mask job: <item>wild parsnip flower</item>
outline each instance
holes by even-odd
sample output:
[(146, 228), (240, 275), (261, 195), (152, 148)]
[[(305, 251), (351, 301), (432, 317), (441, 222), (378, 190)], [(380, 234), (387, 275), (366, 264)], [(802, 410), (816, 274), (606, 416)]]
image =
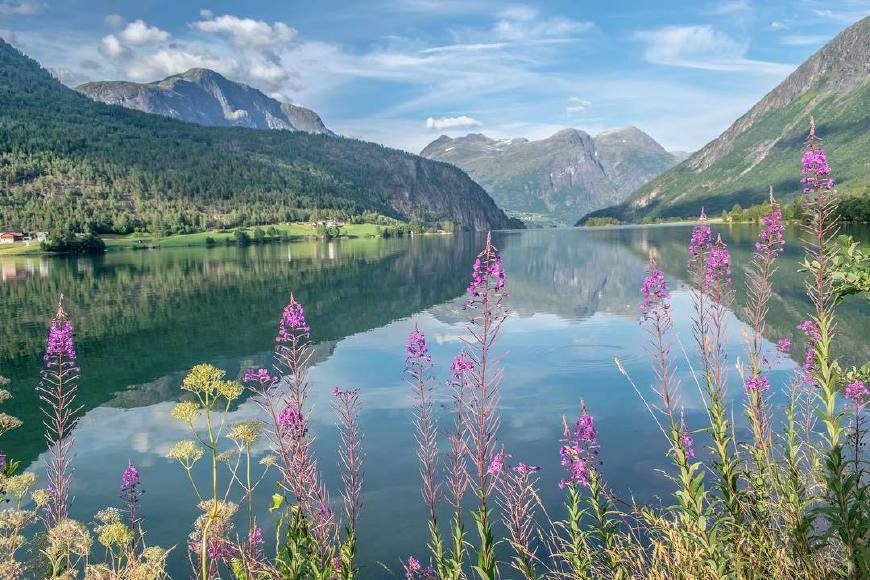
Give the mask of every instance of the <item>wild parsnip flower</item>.
[(93, 541), (89, 531), (85, 525), (69, 518), (65, 518), (49, 530), (47, 539), (48, 543), (47, 552), (53, 559), (68, 554), (84, 557), (89, 553)]
[(239, 442), (249, 446), (261, 436), (263, 427), (262, 422), (255, 420), (244, 421), (239, 422), (232, 426), (227, 436), (231, 440)]
[(11, 430), (19, 428), (22, 424), (22, 421), (15, 417), (4, 413), (0, 413), (0, 434), (7, 432)]
[(207, 395), (212, 396), (218, 393), (219, 386), (223, 381), (226, 372), (208, 364), (200, 364), (193, 367), (189, 373), (184, 378), (181, 385), (181, 389), (202, 395)]
[(120, 547), (124, 547), (130, 544), (133, 539), (133, 534), (129, 527), (120, 522), (114, 522), (99, 527), (97, 531), (99, 543), (106, 548), (110, 548), (114, 546)]
[(181, 421), (190, 423), (201, 415), (199, 404), (189, 401), (184, 401), (175, 405), (171, 412), (171, 416)]
[(37, 508), (44, 508), (52, 498), (47, 489), (37, 489), (32, 492), (31, 497), (34, 503)]
[(24, 472), (24, 473), (7, 478), (5, 484), (6, 492), (10, 495), (20, 500), (36, 482), (37, 478), (35, 474), (30, 472)]
[(122, 515), (119, 509), (114, 507), (109, 507), (97, 512), (95, 516), (95, 520), (102, 525), (108, 525), (114, 523), (119, 523), (122, 519)]
[(278, 459), (275, 455), (270, 454), (264, 456), (259, 460), (259, 464), (267, 468), (275, 465)]
[[(12, 398), (11, 392), (5, 389), (0, 389), (0, 403), (6, 402)], [(7, 382), (0, 382), (0, 384), (8, 384), (8, 380), (4, 377), (0, 377), (0, 379), (3, 379)]]
[(183, 440), (176, 443), (167, 455), (169, 458), (174, 459), (184, 464), (189, 467), (198, 460), (202, 458), (204, 451), (192, 440)]
[(216, 458), (218, 462), (223, 462), (228, 464), (237, 457), (239, 456), (239, 450), (235, 448), (226, 450), (218, 454)]
[(232, 401), (240, 397), (244, 390), (241, 384), (235, 381), (221, 381), (218, 386), (218, 390), (219, 394), (229, 401)]
[(845, 389), (844, 393), (846, 397), (855, 403), (860, 405), (864, 403), (870, 394), (870, 392), (863, 380), (858, 379), (848, 384)]

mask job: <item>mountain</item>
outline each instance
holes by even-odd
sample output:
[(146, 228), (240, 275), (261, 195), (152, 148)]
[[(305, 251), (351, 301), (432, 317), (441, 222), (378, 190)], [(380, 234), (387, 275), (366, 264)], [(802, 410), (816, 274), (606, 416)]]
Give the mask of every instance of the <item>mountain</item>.
[(457, 168), (371, 143), (298, 131), (266, 131), (235, 127), (205, 127), (96, 102), (62, 85), (37, 63), (0, 40), (0, 224), (28, 229), (68, 228), (124, 233), (140, 227), (159, 234), (330, 217), (345, 219), (365, 214), (428, 222), (449, 221), (459, 227), (478, 230), (513, 227), (518, 225), (501, 211), (483, 189)]
[(672, 217), (697, 216), (703, 206), (709, 215), (730, 208), (736, 203), (746, 206), (762, 202), (767, 198), (769, 185), (782, 198), (794, 197), (802, 190), (799, 181), (801, 150), (813, 115), (817, 124), (817, 133), (822, 139), (840, 193), (870, 196), (870, 164), (867, 160), (870, 143), (870, 18), (866, 17), (839, 34), (798, 68), (717, 138), (683, 162), (640, 188), (621, 204), (590, 213), (587, 217), (610, 217), (625, 221)]
[(572, 223), (589, 211), (620, 202), (638, 187), (675, 164), (677, 160), (648, 135), (633, 126), (593, 136), (575, 129), (565, 129), (546, 139), (535, 141), (525, 139), (495, 140), (479, 133), (457, 138), (442, 136), (423, 149), (422, 156), (452, 163), (463, 169), (487, 190), (504, 210), (518, 214), (534, 214), (563, 223)]
[(249, 86), (229, 80), (218, 73), (208, 69), (195, 68), (181, 74), (168, 77), (160, 81), (144, 84), (122, 81), (105, 81), (89, 82), (76, 87), (77, 91), (97, 101), (207, 126), (235, 126), (262, 129), (274, 129), (295, 130), (333, 135), (325, 126), (317, 114), (306, 108), (278, 101)]

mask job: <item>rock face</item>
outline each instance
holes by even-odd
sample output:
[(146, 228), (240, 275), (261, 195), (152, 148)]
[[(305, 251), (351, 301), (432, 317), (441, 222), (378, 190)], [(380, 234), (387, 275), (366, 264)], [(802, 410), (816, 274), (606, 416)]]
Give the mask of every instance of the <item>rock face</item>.
[(575, 129), (565, 129), (546, 139), (535, 141), (524, 139), (496, 140), (477, 133), (458, 138), (442, 136), (423, 149), (422, 156), (452, 163), (463, 169), (489, 192), (500, 206), (508, 212), (523, 215), (535, 215), (561, 223), (572, 223), (589, 211), (620, 202), (639, 186), (676, 163), (677, 159), (646, 134), (633, 126), (593, 136)]
[(642, 187), (622, 204), (596, 212), (591, 216), (607, 216), (629, 221), (661, 217), (684, 217), (696, 215), (702, 206), (710, 213), (728, 209), (736, 202), (744, 206), (764, 201), (771, 185), (779, 197), (788, 198), (798, 194), (801, 148), (812, 117), (816, 119), (818, 135), (822, 138), (840, 193), (863, 195), (870, 193), (870, 167), (865, 158), (870, 145), (870, 17), (866, 17), (843, 31), (805, 62), (718, 137), (680, 164)]
[(296, 130), (312, 133), (332, 135), (315, 112), (300, 106), (280, 102), (249, 86), (232, 81), (209, 69), (192, 69), (182, 74), (174, 75), (160, 81), (144, 84), (122, 81), (101, 81), (82, 84), (76, 90), (97, 101), (207, 126), (236, 126), (261, 129), (273, 129)]

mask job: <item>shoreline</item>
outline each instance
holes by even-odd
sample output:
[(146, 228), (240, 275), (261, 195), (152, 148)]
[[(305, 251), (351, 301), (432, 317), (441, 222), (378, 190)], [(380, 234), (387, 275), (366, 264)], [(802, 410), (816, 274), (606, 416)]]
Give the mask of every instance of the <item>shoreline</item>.
[[(307, 224), (279, 224), (241, 228), (250, 238), (246, 243), (240, 243), (235, 236), (235, 231), (215, 230), (185, 234), (177, 234), (161, 238), (148, 235), (130, 234), (126, 235), (108, 234), (100, 237), (105, 243), (105, 253), (130, 250), (158, 250), (164, 248), (233, 246), (251, 246), (275, 243), (282, 243), (322, 240), (323, 236), (318, 236), (315, 229)], [(0, 258), (7, 256), (52, 256), (77, 255), (73, 253), (42, 251), (40, 242), (17, 242), (0, 246)], [(326, 239), (332, 240), (351, 239), (376, 239), (383, 238), (378, 232), (378, 228), (387, 228), (396, 227), (368, 223), (341, 225), (341, 235)], [(278, 236), (268, 236), (260, 240), (254, 239), (254, 232), (258, 227), (264, 231), (274, 227), (278, 231)], [(452, 232), (439, 231), (412, 234), (408, 237), (422, 235), (452, 235)]]

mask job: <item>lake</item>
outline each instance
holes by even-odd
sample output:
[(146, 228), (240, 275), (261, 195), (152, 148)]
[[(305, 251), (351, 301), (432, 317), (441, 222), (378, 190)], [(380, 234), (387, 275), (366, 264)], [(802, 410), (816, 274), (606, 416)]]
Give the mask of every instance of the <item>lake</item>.
[[(130, 459), (140, 468), (145, 494), (142, 500), (148, 543), (177, 547), (170, 557), (173, 578), (186, 577), (185, 539), (196, 516), (195, 499), (183, 470), (164, 455), (188, 431), (168, 414), (181, 395), (180, 380), (193, 365), (207, 361), (240, 378), (246, 367), (269, 365), (280, 313), (291, 291), (304, 306), (316, 346), (311, 373), (315, 446), (325, 480), (338, 497), (337, 437), (329, 400), (332, 387), (361, 388), (366, 477), (359, 549), (364, 578), (386, 577), (380, 561), (399, 572), (399, 558), (426, 555), (426, 512), (420, 500), (408, 386), (403, 381), (405, 341), (416, 323), (427, 334), (439, 381), (443, 380), (464, 336), (465, 296), (473, 261), (485, 241), (475, 234), (392, 240), (366, 239), (240, 247), (189, 248), (120, 252), (92, 257), (30, 257), (0, 258), (0, 374), (11, 378), (14, 397), (2, 409), (26, 421), (24, 427), (5, 436), (4, 449), (40, 474), (44, 446), (35, 392), (48, 325), (60, 292), (74, 323), (82, 377), (79, 398), (85, 409), (76, 432), (73, 517), (89, 523), (100, 508), (119, 504), (120, 473)], [(668, 480), (654, 468), (665, 466), (666, 442), (634, 390), (613, 365), (617, 356), (645, 393), (653, 380), (643, 347), (645, 334), (638, 324), (639, 291), (648, 251), (655, 251), (672, 288), (675, 328), (694, 362), (689, 316), (691, 300), (684, 285), (689, 226), (603, 228), (496, 232), (493, 239), (502, 252), (512, 312), (498, 346), (504, 368), (500, 439), (513, 460), (541, 466), (541, 497), (552, 515), (560, 516), (559, 451), (563, 416), (575, 417), (582, 398), (598, 422), (604, 476), (619, 495), (645, 502), (668, 500)], [(797, 268), (802, 255), (792, 228), (777, 272), (769, 319), (771, 341), (788, 336), (797, 347), (791, 357), (802, 361), (802, 337), (795, 327), (810, 311)], [(732, 250), (738, 308), (729, 318), (729, 362), (742, 357), (743, 272), (752, 254), (756, 226), (715, 226)], [(838, 309), (837, 348), (847, 364), (870, 361), (870, 309), (862, 298), (851, 297)], [(679, 360), (689, 428), (703, 425), (703, 412), (685, 360)], [(786, 357), (777, 361), (770, 380), (776, 391), (786, 384), (798, 364)], [(740, 403), (743, 395), (732, 366), (729, 396), (743, 438)], [(274, 521), (265, 509), (273, 489), (266, 482), (259, 487), (260, 523), (267, 527)], [(259, 416), (251, 400), (231, 410), (232, 420)], [(849, 231), (865, 244), (870, 240), (868, 227)]]

